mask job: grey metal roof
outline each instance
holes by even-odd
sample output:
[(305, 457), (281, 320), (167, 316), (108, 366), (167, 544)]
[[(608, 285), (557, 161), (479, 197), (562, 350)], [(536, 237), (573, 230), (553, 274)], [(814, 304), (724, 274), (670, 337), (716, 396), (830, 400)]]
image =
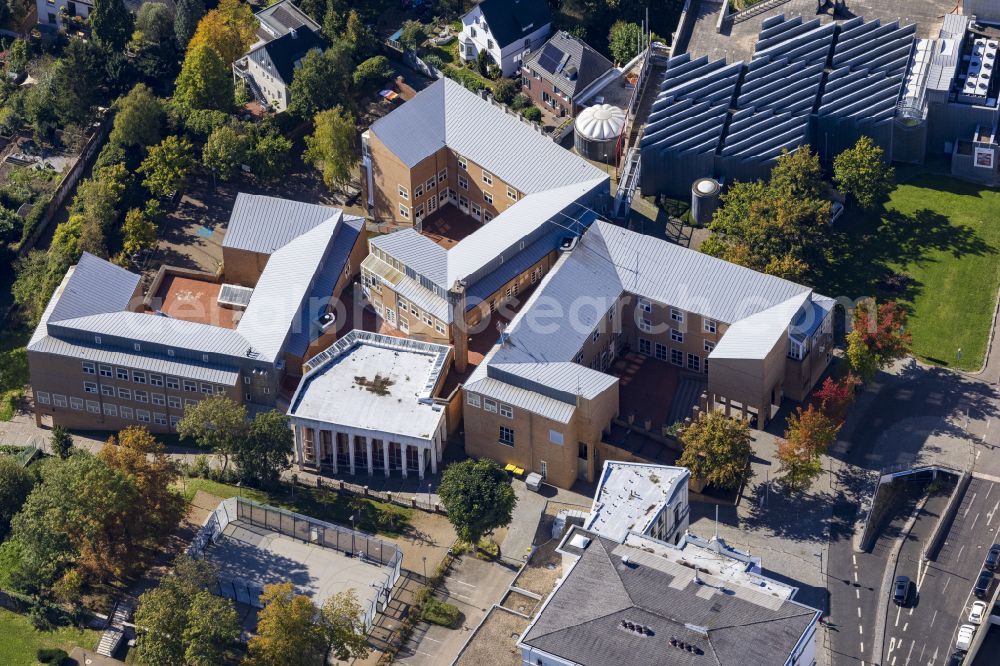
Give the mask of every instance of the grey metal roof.
[(950, 13), (945, 15), (939, 34), (939, 38), (935, 45), (927, 78), (927, 89), (946, 91), (950, 90), (951, 84), (957, 73), (958, 65), (962, 58), (962, 51), (961, 44), (969, 21), (969, 17), (959, 14)]
[(63, 288), (49, 317), (48, 321), (59, 321), (103, 313), (124, 310), (128, 305), (140, 280), (140, 276), (84, 251)]
[(557, 144), (522, 120), (518, 114), (505, 112), (501, 107), (485, 100), (448, 78), (434, 82), (396, 110), (375, 122), (370, 129), (407, 167), (412, 167), (444, 146), (478, 164), (522, 192), (533, 193), (608, 176), (604, 172)]
[[(571, 97), (588, 86), (614, 67), (613, 63), (582, 40), (563, 31), (558, 31), (540, 48), (532, 52), (524, 61), (525, 65)], [(564, 54), (553, 71), (548, 69), (539, 62), (541, 55), (549, 44)]]
[(311, 18), (289, 0), (282, 0), (255, 13), (255, 17), (262, 26), (266, 26), (268, 30), (258, 30), (258, 36), (262, 31), (269, 39), (285, 35), (292, 29), (303, 27), (319, 32), (321, 27)]
[(571, 404), (546, 396), (534, 391), (527, 390), (499, 380), (484, 376), (485, 373), (474, 373), (464, 385), (464, 390), (480, 394), (541, 416), (563, 424), (569, 423), (576, 408), (575, 404)]
[(237, 195), (224, 236), (223, 247), (269, 254), (322, 223), (341, 214), (341, 209), (261, 195), (241, 193)]
[(414, 229), (408, 228), (370, 239), (370, 246), (382, 250), (414, 271), (444, 288), (448, 288), (448, 257), (449, 251)]
[[(522, 638), (521, 643), (572, 662), (588, 666), (606, 665), (657, 664), (703, 666), (707, 664), (769, 666), (783, 666), (806, 631), (816, 620), (820, 612), (798, 603), (745, 588), (730, 589), (728, 582), (702, 573), (703, 584), (696, 583), (692, 569), (632, 547), (620, 545), (595, 534), (587, 534), (592, 537), (581, 556), (549, 598)], [(696, 645), (704, 654), (691, 653), (670, 645), (671, 637)], [(622, 627), (622, 620), (648, 626), (652, 632), (642, 635)], [(627, 554), (633, 562), (625, 565), (621, 557)]]

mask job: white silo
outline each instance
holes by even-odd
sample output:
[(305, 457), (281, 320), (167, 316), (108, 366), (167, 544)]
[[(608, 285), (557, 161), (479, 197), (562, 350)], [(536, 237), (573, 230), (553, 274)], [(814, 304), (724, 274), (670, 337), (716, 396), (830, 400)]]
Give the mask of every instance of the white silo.
[(615, 158), (616, 145), (625, 125), (626, 117), (624, 111), (617, 107), (605, 103), (585, 108), (577, 118), (574, 125), (575, 135), (574, 143), (576, 151), (585, 158), (610, 164)]

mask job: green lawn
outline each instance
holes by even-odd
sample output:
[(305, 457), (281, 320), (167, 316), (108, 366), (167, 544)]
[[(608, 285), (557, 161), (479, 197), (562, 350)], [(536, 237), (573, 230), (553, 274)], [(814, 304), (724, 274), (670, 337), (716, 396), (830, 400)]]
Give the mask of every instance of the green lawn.
[(95, 649), (99, 639), (99, 632), (95, 631), (63, 627), (50, 632), (42, 632), (35, 630), (24, 616), (0, 608), (0, 663), (6, 666), (32, 666), (39, 663), (36, 658), (37, 650), (44, 648), (61, 648), (68, 653), (75, 645), (91, 650)]
[(350, 516), (356, 516), (356, 527), (365, 532), (396, 536), (403, 532), (409, 524), (414, 511), (408, 508), (347, 494), (341, 495), (334, 491), (302, 488), (297, 488), (293, 496), (288, 485), (282, 485), (281, 489), (271, 492), (235, 486), (199, 478), (188, 478), (182, 482), (184, 497), (189, 500), (199, 490), (224, 498), (240, 495), (258, 502), (283, 508), (343, 526), (351, 526)]
[[(1000, 192), (939, 175), (920, 174), (896, 188), (881, 217), (854, 212), (834, 234), (836, 264), (817, 289), (832, 297), (845, 296), (852, 299), (873, 294), (880, 299), (895, 299), (909, 307), (914, 353), (928, 362), (975, 371), (983, 364), (1000, 281)], [(961, 361), (956, 353), (962, 349)]]

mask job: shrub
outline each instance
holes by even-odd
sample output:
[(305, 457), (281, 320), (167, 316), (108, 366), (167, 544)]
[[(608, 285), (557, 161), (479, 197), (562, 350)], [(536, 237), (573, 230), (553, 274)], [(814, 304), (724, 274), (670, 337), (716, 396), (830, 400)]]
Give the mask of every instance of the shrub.
[(519, 88), (517, 84), (513, 79), (504, 78), (497, 81), (494, 87), (493, 95), (495, 100), (503, 104), (510, 104), (518, 93)]
[(488, 79), (495, 80), (499, 79), (502, 75), (502, 71), (499, 66), (491, 63), (487, 66), (486, 75)]
[(25, 219), (22, 229), (21, 241), (22, 245), (31, 235), (41, 222), (51, 199), (51, 195), (45, 195), (35, 202)]
[(388, 59), (385, 56), (379, 55), (367, 59), (360, 63), (355, 69), (353, 73), (353, 82), (355, 86), (362, 86), (374, 82), (386, 79), (392, 75), (393, 69)]
[(523, 117), (528, 120), (533, 122), (537, 122), (541, 121), (542, 115), (541, 110), (534, 106), (530, 106), (532, 107), (525, 108), (522, 112)]
[(484, 87), (480, 78), (470, 71), (465, 69), (453, 69), (448, 73), (449, 77), (456, 81), (464, 87), (473, 92), (477, 92)]
[(440, 71), (444, 71), (445, 64), (444, 60), (436, 54), (430, 53), (432, 54), (428, 54), (422, 58), (425, 64), (431, 67)]
[(514, 95), (510, 105), (513, 109), (518, 110), (525, 108), (531, 104), (531, 99), (527, 94), (523, 93), (518, 93)]
[(191, 477), (209, 478), (211, 472), (211, 468), (207, 456), (203, 454), (195, 456), (194, 460), (189, 467), (188, 474)]
[(452, 627), (458, 622), (461, 617), (461, 612), (456, 606), (439, 600), (433, 597), (428, 597), (424, 605), (422, 616), (423, 620), (445, 627)]
[(61, 664), (68, 659), (68, 653), (64, 650), (57, 648), (41, 648), (36, 652), (36, 657), (39, 662), (46, 664)]

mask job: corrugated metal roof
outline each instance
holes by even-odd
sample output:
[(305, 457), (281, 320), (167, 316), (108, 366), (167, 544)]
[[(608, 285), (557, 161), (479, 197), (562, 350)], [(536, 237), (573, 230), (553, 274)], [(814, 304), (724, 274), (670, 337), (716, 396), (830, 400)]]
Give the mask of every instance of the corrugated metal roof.
[(448, 288), (448, 277), (447, 270), (450, 252), (413, 228), (409, 228), (373, 238), (370, 242), (371, 246), (382, 250), (408, 267), (444, 288)]
[(489, 377), (475, 378), (470, 377), (463, 390), (474, 392), (531, 412), (560, 423), (569, 423), (577, 406), (554, 399), (533, 391), (526, 390), (504, 382)]
[(237, 331), (202, 323), (144, 313), (119, 311), (48, 323), (49, 335), (77, 337), (84, 333), (110, 338), (116, 338), (133, 343), (160, 345), (169, 348), (187, 349), (195, 352), (244, 357), (249, 346), (247, 340)]
[(525, 389), (535, 391), (569, 404), (576, 404), (575, 396), (579, 396), (590, 401), (619, 382), (617, 378), (573, 362), (565, 361), (546, 363), (490, 363), (487, 368), (487, 376), (508, 382)]
[(809, 300), (810, 292), (803, 292), (769, 308), (732, 323), (709, 355), (709, 359), (763, 359), (787, 336), (790, 323), (799, 311)]
[(399, 108), (374, 123), (370, 129), (398, 158), (411, 168), (444, 146), (476, 163), (522, 192), (529, 194), (606, 176), (601, 170), (557, 144), (522, 120), (518, 114), (505, 112), (501, 107), (485, 100), (447, 77), (433, 83)]
[(325, 221), (340, 215), (341, 209), (261, 195), (241, 193), (237, 195), (224, 236), (223, 247), (270, 254)]
[(447, 324), (451, 323), (452, 319), (447, 301), (425, 288), (415, 280), (402, 273), (373, 255), (369, 255), (362, 264), (363, 268), (378, 276), (399, 295), (415, 304), (418, 308), (430, 313)]
[(63, 287), (56, 304), (49, 317), (49, 321), (59, 321), (103, 313), (123, 310), (128, 306), (141, 277), (85, 251), (71, 272), (69, 279)]

